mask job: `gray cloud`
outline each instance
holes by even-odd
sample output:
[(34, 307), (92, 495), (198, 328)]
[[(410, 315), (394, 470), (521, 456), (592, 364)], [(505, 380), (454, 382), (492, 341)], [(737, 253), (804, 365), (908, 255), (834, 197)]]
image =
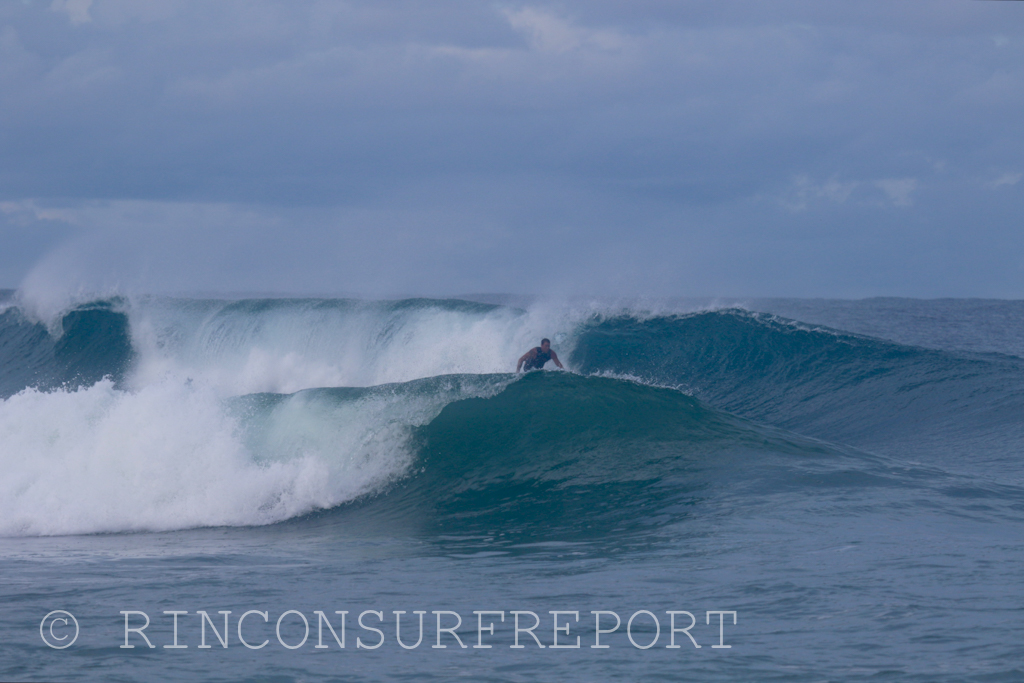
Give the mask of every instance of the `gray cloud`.
[(0, 217), (0, 240), (17, 245), (0, 262), (6, 286), (26, 275), (59, 288), (116, 283), (151, 290), (181, 288), (391, 292), (532, 291), (548, 286), (567, 291), (700, 295), (1022, 295), (1024, 254), (1015, 223), (1022, 207), (1024, 68), (1024, 8), (1017, 3), (952, 1), (887, 3), (753, 2), (520, 3), (422, 2), (166, 2), (155, 0), (61, 0), (0, 5), (0, 200), (13, 209)]

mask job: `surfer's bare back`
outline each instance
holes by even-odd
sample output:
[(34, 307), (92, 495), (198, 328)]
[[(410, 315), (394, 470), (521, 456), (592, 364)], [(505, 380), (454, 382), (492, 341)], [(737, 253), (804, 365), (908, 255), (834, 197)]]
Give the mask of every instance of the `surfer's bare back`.
[(523, 355), (519, 360), (517, 364), (516, 373), (521, 370), (526, 371), (543, 368), (547, 361), (552, 360), (558, 368), (564, 369), (558, 358), (556, 353), (550, 348), (550, 340), (546, 338), (541, 340), (541, 345), (530, 350)]

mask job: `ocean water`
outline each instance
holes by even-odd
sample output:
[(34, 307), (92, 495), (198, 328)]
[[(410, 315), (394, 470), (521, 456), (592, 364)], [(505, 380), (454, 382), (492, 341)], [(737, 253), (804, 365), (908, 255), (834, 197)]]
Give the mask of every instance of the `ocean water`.
[[(46, 313), (14, 291), (0, 295), (0, 681), (388, 681), (393, 680), (1024, 681), (1024, 467), (1024, 302), (972, 300), (771, 300), (554, 303), (524, 300), (193, 299), (146, 296), (85, 300)], [(548, 336), (568, 370), (512, 374), (518, 356)]]

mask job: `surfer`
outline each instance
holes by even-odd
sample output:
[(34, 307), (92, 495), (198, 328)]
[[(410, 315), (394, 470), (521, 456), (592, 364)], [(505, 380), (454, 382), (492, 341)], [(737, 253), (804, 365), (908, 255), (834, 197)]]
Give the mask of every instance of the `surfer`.
[(520, 367), (524, 371), (528, 371), (536, 369), (542, 369), (548, 360), (553, 360), (555, 364), (558, 368), (564, 369), (558, 358), (556, 353), (550, 348), (550, 339), (543, 338), (539, 347), (535, 347), (524, 354), (519, 360), (517, 364), (516, 372), (520, 372)]

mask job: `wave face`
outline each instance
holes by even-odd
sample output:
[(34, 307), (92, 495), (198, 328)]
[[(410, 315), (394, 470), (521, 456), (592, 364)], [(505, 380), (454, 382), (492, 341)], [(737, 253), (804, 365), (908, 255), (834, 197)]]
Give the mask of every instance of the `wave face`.
[[(809, 438), (913, 454), (942, 446), (959, 457), (970, 443), (973, 458), (1006, 458), (1020, 443), (1022, 360), (1012, 356), (955, 354), (906, 346), (733, 309), (669, 316), (534, 306), (524, 309), (454, 300), (363, 301), (332, 299), (221, 301), (146, 297), (86, 302), (51, 320), (34, 320), (13, 300), (0, 314), (0, 468), (0, 535), (27, 535), (162, 530), (221, 525), (260, 525), (333, 509), (350, 524), (471, 536), (499, 530), (507, 538), (582, 539), (621, 532), (628, 536), (678, 521), (709, 496), (742, 489), (764, 495), (790, 488), (911, 485), (873, 455)], [(552, 338), (573, 373), (510, 374), (517, 357), (543, 335)]]
[(419, 472), (360, 510), (366, 516), (389, 519), (457, 537), (496, 534), (495, 542), (506, 542), (607, 539), (610, 535), (629, 536), (687, 516), (690, 508), (725, 487), (744, 469), (758, 468), (763, 486), (771, 490), (777, 477), (769, 472), (771, 464), (785, 463), (787, 468), (814, 466), (818, 472), (844, 470), (851, 465), (845, 452), (821, 443), (749, 423), (676, 391), (611, 378), (587, 377), (566, 373), (537, 372), (526, 375), (494, 396), (451, 402), (432, 420), (416, 430)]

